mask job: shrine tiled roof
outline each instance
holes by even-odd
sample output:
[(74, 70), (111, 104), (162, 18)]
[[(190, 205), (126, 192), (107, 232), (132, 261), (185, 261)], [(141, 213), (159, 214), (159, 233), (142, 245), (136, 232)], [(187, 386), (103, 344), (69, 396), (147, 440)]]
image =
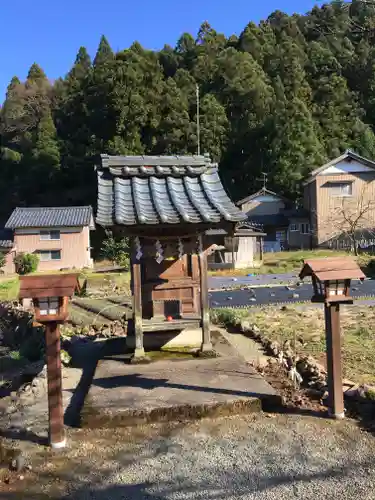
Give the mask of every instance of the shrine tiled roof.
[(105, 227), (109, 227), (117, 224), (128, 226), (143, 224), (153, 225), (157, 224), (200, 223), (218, 223), (222, 221), (236, 222), (246, 220), (246, 215), (236, 207), (225, 192), (218, 173), (218, 168), (207, 156), (115, 156), (101, 155), (101, 164), (98, 168), (98, 198), (97, 223)]

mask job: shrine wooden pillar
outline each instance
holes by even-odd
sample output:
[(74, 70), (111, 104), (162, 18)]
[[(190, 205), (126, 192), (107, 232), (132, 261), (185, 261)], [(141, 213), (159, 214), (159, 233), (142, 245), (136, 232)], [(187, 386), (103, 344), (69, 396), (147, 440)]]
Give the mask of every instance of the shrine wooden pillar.
[(203, 243), (203, 239), (201, 235), (199, 237), (199, 256), (200, 278), (200, 291), (201, 307), (202, 329), (202, 339), (201, 352), (205, 353), (209, 353), (213, 352), (212, 341), (211, 343), (210, 326), (209, 306), (208, 293), (208, 282), (207, 259), (207, 255), (204, 250)]
[(133, 298), (133, 318), (134, 334), (135, 346), (132, 359), (134, 362), (146, 360), (144, 348), (143, 335), (142, 304), (142, 291), (141, 284), (142, 280), (141, 275), (141, 263), (133, 258), (131, 264), (131, 274)]

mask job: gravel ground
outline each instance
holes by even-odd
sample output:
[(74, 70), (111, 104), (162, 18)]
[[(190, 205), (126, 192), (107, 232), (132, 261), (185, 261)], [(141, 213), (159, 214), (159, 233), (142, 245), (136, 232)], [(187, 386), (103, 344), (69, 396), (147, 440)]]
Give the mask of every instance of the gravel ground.
[(336, 498), (342, 500), (373, 499), (375, 479), (375, 438), (351, 421), (338, 422), (311, 417), (255, 414), (250, 416), (201, 421), (187, 424), (152, 425), (139, 429), (119, 429), (95, 431), (73, 431), (70, 450), (58, 458), (45, 458), (46, 462), (33, 468), (33, 477), (25, 478), (21, 489), (28, 492), (26, 496), (7, 493), (0, 496), (9, 500), (23, 498), (30, 500), (45, 498), (84, 500), (176, 500), (288, 499), (295, 498), (310, 500)]

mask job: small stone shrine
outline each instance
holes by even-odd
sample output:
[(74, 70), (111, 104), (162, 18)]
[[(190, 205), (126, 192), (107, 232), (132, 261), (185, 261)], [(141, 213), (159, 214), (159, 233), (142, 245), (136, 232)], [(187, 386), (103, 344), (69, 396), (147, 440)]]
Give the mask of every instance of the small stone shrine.
[(129, 331), (134, 340), (134, 361), (145, 360), (143, 337), (144, 332), (158, 332), (200, 329), (202, 336), (201, 351), (209, 356), (212, 349), (210, 330), (207, 273), (207, 258), (210, 248), (203, 235), (208, 229), (224, 229), (228, 235), (233, 235), (236, 223), (246, 219), (246, 215), (234, 205), (226, 193), (220, 180), (217, 166), (206, 156), (115, 156), (101, 155), (101, 165), (97, 167), (98, 185), (97, 223), (115, 234), (129, 237), (131, 241), (131, 289), (133, 297), (133, 317)]

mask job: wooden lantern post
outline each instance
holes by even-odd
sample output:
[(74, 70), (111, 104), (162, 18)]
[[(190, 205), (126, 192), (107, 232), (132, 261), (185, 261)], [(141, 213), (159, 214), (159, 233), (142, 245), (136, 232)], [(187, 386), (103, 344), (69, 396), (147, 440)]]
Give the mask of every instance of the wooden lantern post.
[(68, 298), (72, 296), (79, 285), (77, 274), (61, 275), (25, 276), (20, 277), (20, 288), (19, 299), (32, 298), (34, 306), (35, 320), (45, 326), (48, 391), (49, 423), (49, 439), (51, 447), (56, 449), (65, 447), (66, 443), (64, 424), (64, 416), (62, 396), (61, 358), (60, 353), (60, 330), (59, 325), (68, 318)]
[(349, 257), (342, 258), (331, 258), (306, 260), (300, 274), (301, 279), (310, 276), (312, 280), (314, 294), (311, 301), (324, 303), (325, 319), (326, 347), (329, 402), (329, 416), (338, 419), (344, 418), (344, 404), (342, 380), (341, 346), (340, 311), (340, 304), (352, 304), (353, 300), (350, 294), (350, 279), (364, 279), (365, 277), (355, 260)]

